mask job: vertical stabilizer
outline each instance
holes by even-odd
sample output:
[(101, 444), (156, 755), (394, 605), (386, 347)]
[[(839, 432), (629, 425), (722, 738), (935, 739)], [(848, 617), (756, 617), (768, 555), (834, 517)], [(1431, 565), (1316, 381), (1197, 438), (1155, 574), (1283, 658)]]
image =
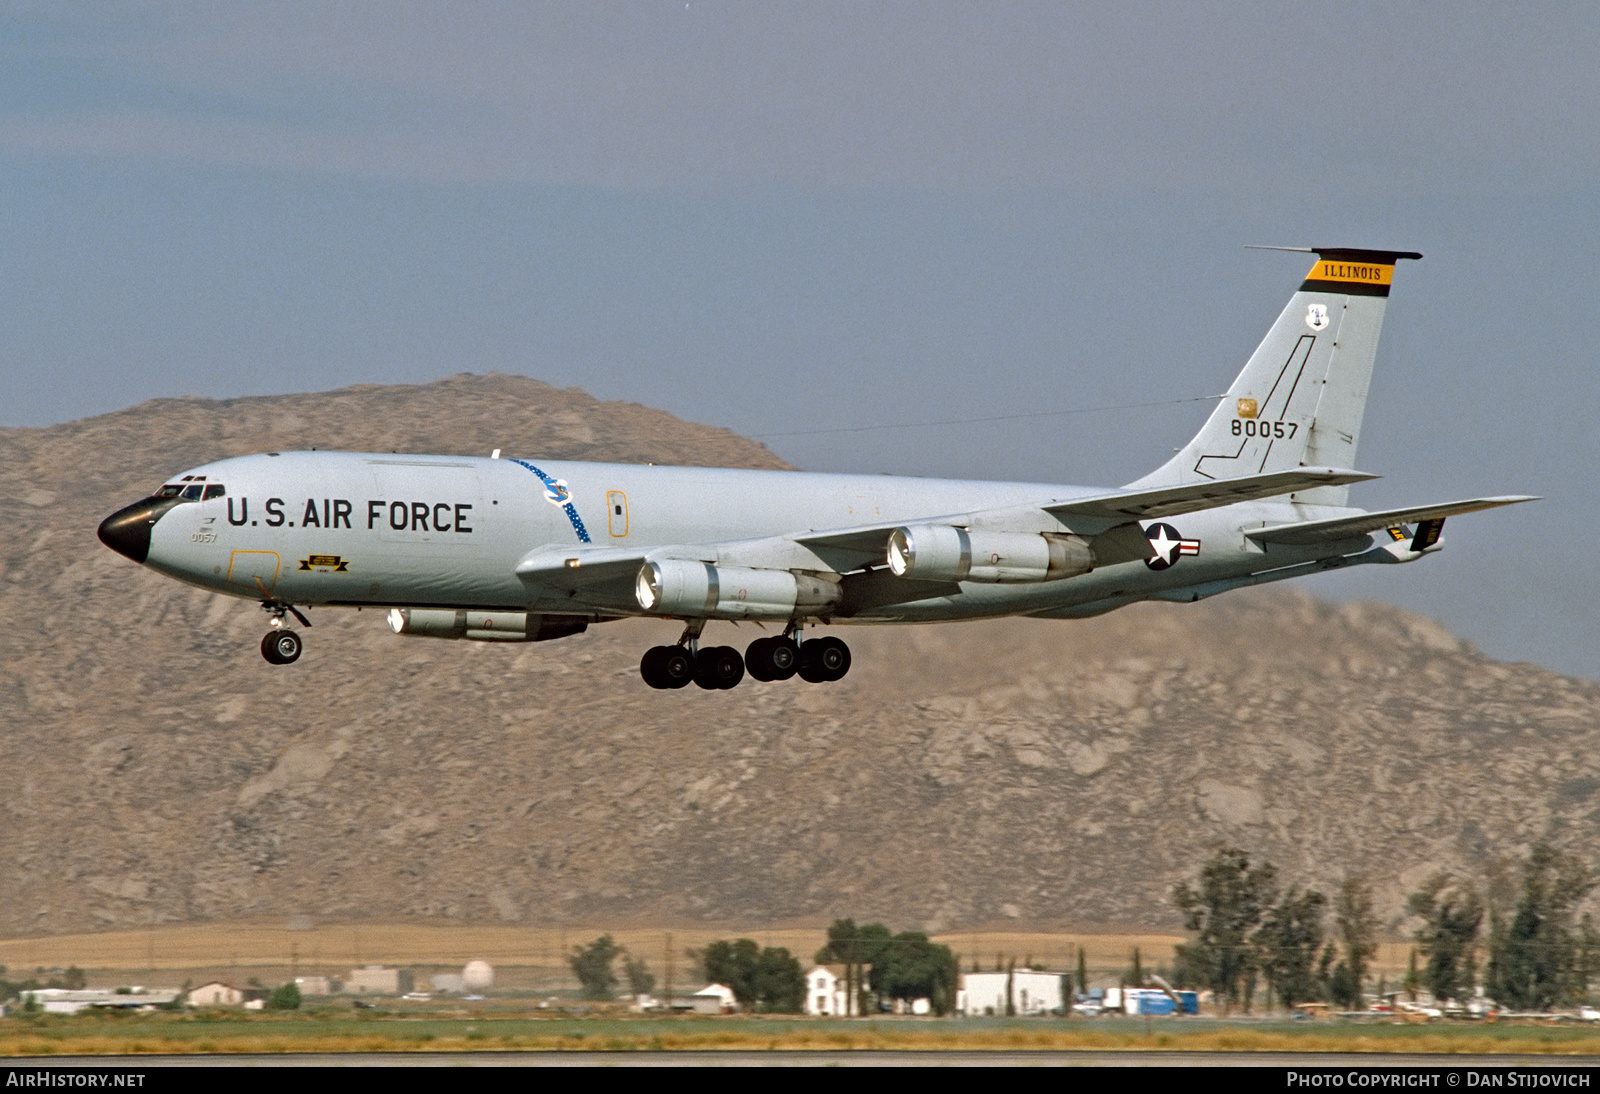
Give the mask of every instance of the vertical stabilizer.
[[(1129, 486), (1145, 488), (1287, 470), (1300, 466), (1353, 468), (1376, 348), (1395, 265), (1399, 259), (1421, 259), (1419, 253), (1337, 248), (1307, 248), (1318, 260), (1196, 437), (1165, 465)], [(1301, 492), (1295, 500), (1315, 504), (1344, 505), (1348, 487), (1324, 486)]]

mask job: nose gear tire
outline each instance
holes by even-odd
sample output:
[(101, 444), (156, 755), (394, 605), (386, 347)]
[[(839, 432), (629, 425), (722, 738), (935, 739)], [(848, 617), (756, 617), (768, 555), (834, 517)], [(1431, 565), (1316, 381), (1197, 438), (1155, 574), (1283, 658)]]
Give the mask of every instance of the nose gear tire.
[(284, 665), (292, 663), (300, 657), (303, 647), (302, 638), (293, 630), (275, 630), (264, 636), (261, 645), (261, 651), (264, 658), (271, 664)]

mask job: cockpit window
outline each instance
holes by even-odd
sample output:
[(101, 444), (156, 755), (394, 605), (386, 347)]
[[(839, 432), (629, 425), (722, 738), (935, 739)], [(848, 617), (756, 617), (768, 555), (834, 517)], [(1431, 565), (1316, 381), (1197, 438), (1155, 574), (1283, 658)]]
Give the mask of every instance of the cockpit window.
[(218, 483), (207, 484), (203, 481), (187, 477), (181, 482), (163, 485), (153, 496), (157, 498), (176, 498), (188, 501), (209, 500), (225, 496), (225, 485)]

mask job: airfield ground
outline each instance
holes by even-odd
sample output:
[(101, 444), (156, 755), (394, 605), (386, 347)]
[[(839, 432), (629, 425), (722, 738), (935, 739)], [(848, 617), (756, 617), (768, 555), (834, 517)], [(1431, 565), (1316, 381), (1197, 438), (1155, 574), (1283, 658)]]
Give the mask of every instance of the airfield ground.
[[(807, 966), (826, 937), (818, 925), (691, 927), (581, 925), (561, 926), (464, 926), (444, 924), (298, 924), (275, 921), (164, 925), (141, 930), (0, 939), (0, 963), (18, 980), (38, 969), (83, 968), (93, 988), (138, 984), (154, 987), (219, 979), (243, 984), (252, 977), (271, 985), (298, 975), (346, 976), (352, 968), (375, 964), (414, 968), (420, 988), (434, 972), (458, 972), (470, 960), (485, 960), (495, 968), (495, 993), (566, 992), (577, 987), (563, 955), (605, 933), (646, 961), (660, 983), (667, 976), (669, 955), (673, 991), (692, 989), (686, 951), (719, 938), (751, 937), (764, 946), (784, 946)], [(1078, 946), (1083, 946), (1091, 982), (1112, 986), (1129, 967), (1136, 947), (1147, 970), (1169, 965), (1178, 936), (1103, 928), (1028, 931), (998, 927), (934, 935), (958, 954), (964, 972), (976, 964), (986, 971), (1012, 959), (1060, 971), (1076, 970)], [(1410, 947), (1398, 942), (1382, 946), (1373, 974), (1396, 984), (1404, 972)]]
[[(798, 1050), (865, 1051), (1048, 1051), (1339, 1052), (1570, 1055), (1600, 1055), (1600, 1032), (1586, 1027), (1506, 1023), (1401, 1025), (1200, 1019), (878, 1019), (846, 1021), (784, 1017), (670, 1018), (626, 1016), (620, 1007), (583, 1007), (561, 955), (605, 932), (646, 960), (659, 978), (671, 951), (675, 990), (693, 990), (684, 951), (717, 938), (749, 937), (809, 960), (825, 937), (816, 926), (725, 927), (587, 926), (548, 927), (387, 924), (288, 924), (277, 922), (161, 926), (145, 930), (0, 939), (0, 959), (12, 978), (77, 965), (96, 988), (135, 984), (166, 988), (215, 978), (278, 984), (294, 975), (340, 975), (367, 963), (415, 969), (419, 988), (433, 971), (458, 971), (468, 960), (484, 959), (495, 967), (496, 985), (482, 1000), (440, 996), (423, 1003), (376, 999), (377, 1009), (356, 1011), (349, 997), (308, 998), (300, 1012), (278, 1014), (219, 1010), (188, 1013), (17, 1015), (0, 1020), (0, 1057), (153, 1054), (237, 1054), (383, 1052)], [(962, 968), (993, 968), (997, 958), (1073, 970), (1082, 945), (1092, 981), (1114, 984), (1137, 946), (1147, 969), (1168, 963), (1176, 937), (1156, 933), (995, 929), (937, 935), (961, 955)], [(1397, 983), (1409, 949), (1394, 942), (1383, 948), (1378, 973)]]

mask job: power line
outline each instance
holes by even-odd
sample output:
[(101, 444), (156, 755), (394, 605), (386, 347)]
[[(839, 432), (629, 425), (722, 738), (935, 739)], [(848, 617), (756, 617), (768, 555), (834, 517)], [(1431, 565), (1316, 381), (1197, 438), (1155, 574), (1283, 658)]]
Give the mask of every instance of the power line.
[(753, 433), (748, 436), (758, 440), (773, 438), (868, 432), (887, 430), (1014, 421), (1092, 413), (1106, 413), (1125, 410), (1150, 408), (1215, 401), (1226, 395), (1207, 396), (1100, 407), (1094, 407), (964, 419), (951, 419), (931, 421), (877, 424), (866, 426), (760, 433)]

